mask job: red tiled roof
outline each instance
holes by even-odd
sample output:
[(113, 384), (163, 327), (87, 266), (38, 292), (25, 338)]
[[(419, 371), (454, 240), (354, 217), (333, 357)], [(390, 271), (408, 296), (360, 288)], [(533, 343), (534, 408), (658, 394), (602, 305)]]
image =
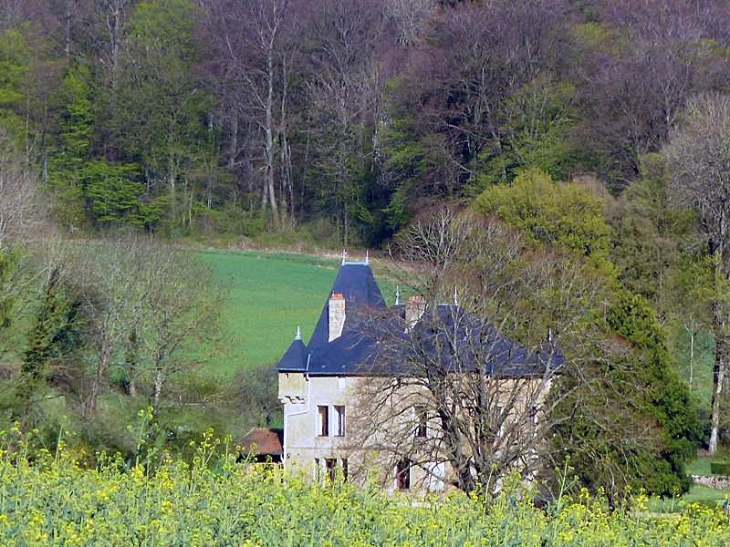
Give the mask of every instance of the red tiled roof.
[(270, 428), (253, 428), (243, 439), (239, 440), (236, 444), (242, 447), (242, 450), (245, 455), (251, 454), (268, 455), (281, 455), (283, 452), (283, 430)]

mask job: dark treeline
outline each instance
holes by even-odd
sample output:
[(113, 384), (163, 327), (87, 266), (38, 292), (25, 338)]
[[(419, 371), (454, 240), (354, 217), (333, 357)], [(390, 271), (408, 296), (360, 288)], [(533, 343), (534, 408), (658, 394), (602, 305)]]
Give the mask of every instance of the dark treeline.
[(250, 235), (303, 228), (334, 243), (380, 245), (420, 210), (439, 200), (471, 198), (493, 183), (511, 181), (523, 168), (538, 167), (559, 180), (590, 172), (617, 194), (640, 177), (640, 157), (660, 150), (693, 94), (726, 88), (730, 77), (730, 10), (722, 0), (547, 0), (471, 2), (416, 0), (5, 0), (0, 3), (0, 131), (3, 159), (36, 170), (56, 197), (56, 218), (70, 229), (100, 229), (126, 224), (173, 235), (206, 232)]

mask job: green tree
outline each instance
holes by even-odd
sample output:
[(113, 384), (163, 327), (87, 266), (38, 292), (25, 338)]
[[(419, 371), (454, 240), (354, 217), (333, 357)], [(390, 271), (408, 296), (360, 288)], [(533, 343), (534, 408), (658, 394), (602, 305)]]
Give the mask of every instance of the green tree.
[[(388, 104), (390, 120), (381, 130), (378, 153), (381, 158), (380, 168), (382, 181), (386, 184), (388, 201), (384, 206), (385, 221), (390, 232), (396, 232), (405, 226), (422, 201), (425, 190), (423, 178), (428, 168), (429, 162), (428, 151), (420, 141), (413, 114), (396, 100), (392, 99)], [(394, 88), (402, 83), (396, 79), (389, 87)]]
[[(15, 302), (15, 295), (13, 290), (13, 277), (18, 267), (19, 255), (19, 251), (4, 247), (0, 247), (0, 333), (11, 326), (13, 317), (13, 309)], [(0, 356), (2, 353), (2, 347), (0, 347)]]
[(574, 110), (574, 88), (570, 84), (553, 82), (549, 76), (540, 75), (517, 90), (501, 104), (500, 112), (501, 123), (499, 129), (500, 147), (491, 147), (482, 152), (480, 159), (484, 165), (477, 177), (477, 186), (483, 187), (494, 182), (511, 182), (523, 169), (538, 168), (555, 178), (562, 179), (566, 176), (572, 153), (569, 134), (577, 114)]
[(162, 216), (166, 200), (164, 196), (156, 199), (148, 199), (145, 185), (140, 180), (139, 167), (135, 164), (113, 163), (101, 160), (95, 160), (87, 163), (81, 174), (84, 184), (89, 213), (96, 226), (103, 227), (127, 225), (148, 229), (153, 228)]
[(79, 348), (83, 340), (83, 321), (80, 317), (81, 301), (73, 295), (73, 291), (67, 284), (61, 266), (53, 268), (43, 289), (42, 301), (35, 317), (35, 321), (28, 334), (28, 348), (25, 352), (22, 371), (29, 381), (40, 379), (50, 365), (63, 359)]
[(715, 351), (715, 344), (712, 334), (713, 328), (712, 303), (717, 300), (715, 277), (716, 264), (712, 257), (702, 254), (686, 256), (667, 273), (658, 305), (665, 312), (665, 321), (669, 333), (668, 342), (692, 393), (701, 409), (708, 412), (711, 407), (712, 380), (712, 363)]
[(31, 22), (16, 21), (14, 25), (0, 25), (0, 153), (23, 159), (25, 169), (33, 168), (39, 163), (45, 166), (48, 159), (50, 136), (55, 119), (53, 98), (59, 82), (60, 63), (53, 53), (53, 40), (37, 25)]
[(487, 189), (475, 199), (474, 207), (482, 213), (493, 216), (522, 231), (536, 243), (566, 248), (588, 258), (603, 270), (612, 271), (612, 266), (608, 260), (610, 243), (610, 229), (604, 217), (604, 201), (584, 187), (575, 183), (556, 184), (543, 170), (532, 168), (519, 175), (511, 185), (496, 185)]
[(667, 332), (667, 342), (677, 368), (687, 382), (689, 388), (703, 411), (710, 406), (709, 395), (711, 383), (709, 361), (714, 349), (710, 305), (715, 291), (712, 273), (714, 267), (706, 255), (707, 247), (699, 229), (697, 213), (689, 208), (677, 208), (672, 194), (670, 178), (665, 159), (660, 154), (648, 154), (640, 158), (641, 179), (633, 183), (615, 200), (609, 199), (608, 220), (612, 229), (611, 260), (616, 266), (618, 278), (622, 285), (634, 294), (642, 295), (652, 304)]
[(29, 47), (20, 29), (9, 28), (11, 29), (0, 30), (0, 145), (4, 148), (12, 147), (18, 151), (22, 151), (24, 142), (24, 126), (22, 112), (22, 106), (26, 95), (25, 84), (30, 68), (30, 54)]
[(93, 133), (94, 113), (93, 97), (90, 70), (82, 65), (74, 65), (69, 68), (59, 90), (59, 96), (63, 105), (59, 122), (60, 132), (58, 136), (58, 145), (51, 158), (49, 169), (49, 182), (55, 193), (59, 203), (56, 214), (63, 224), (81, 226), (86, 219), (84, 210), (86, 205), (87, 191), (87, 182), (84, 172), (90, 157), (91, 142)]
[[(196, 200), (196, 185), (214, 153), (215, 135), (210, 126), (209, 113), (212, 107), (212, 100), (204, 82), (196, 74), (194, 66), (200, 59), (194, 30), (197, 10), (190, 0), (148, 0), (140, 3), (130, 18), (122, 65), (116, 125), (120, 128), (121, 142), (117, 144), (125, 154), (127, 162), (141, 162), (144, 174), (146, 197), (154, 198), (167, 195), (166, 212), (173, 225), (190, 225)], [(121, 185), (107, 190), (122, 190)]]
[(658, 494), (669, 495), (689, 488), (683, 465), (693, 456), (702, 431), (686, 385), (680, 381), (667, 348), (666, 337), (650, 305), (640, 296), (634, 295), (617, 285), (615, 268), (609, 259), (611, 231), (604, 215), (605, 201), (576, 184), (557, 185), (540, 170), (530, 170), (519, 176), (511, 186), (493, 186), (476, 199), (475, 207), (484, 213), (498, 217), (526, 234), (536, 245), (569, 249), (577, 260), (594, 265), (594, 282), (604, 287), (603, 302), (594, 302), (592, 313), (585, 315), (584, 334), (574, 337), (563, 350), (581, 366), (566, 368), (551, 395), (555, 402), (555, 441), (558, 464), (569, 460), (583, 483), (596, 491), (602, 489), (612, 496), (628, 485), (639, 486)]
[(697, 211), (699, 224), (707, 242), (707, 247), (715, 265), (714, 283), (715, 295), (711, 303), (713, 318), (713, 335), (715, 339), (715, 357), (709, 452), (714, 453), (718, 448), (722, 401), (726, 396), (726, 378), (730, 372), (730, 263), (730, 230), (727, 223), (730, 218), (730, 105), (730, 95), (710, 94), (695, 98), (688, 106), (688, 116), (683, 126), (672, 134), (670, 141), (662, 151), (670, 167), (672, 192), (677, 202)]
[(626, 492), (626, 487), (666, 496), (686, 491), (691, 483), (685, 472), (685, 464), (693, 458), (702, 435), (702, 427), (688, 389), (678, 376), (667, 348), (666, 337), (651, 308), (642, 297), (618, 289), (603, 310), (596, 310), (592, 318), (593, 326), (586, 332), (583, 340), (575, 340), (575, 346), (564, 348), (569, 355), (577, 350), (583, 354), (579, 367), (566, 369), (551, 392), (555, 427), (552, 441), (556, 449), (556, 465), (560, 468), (569, 465), (582, 484), (597, 493), (602, 491), (612, 500)]
[(611, 229), (610, 257), (617, 269), (618, 277), (622, 284), (633, 293), (642, 295), (658, 306), (664, 316), (675, 306), (674, 302), (665, 302), (667, 279), (680, 264), (701, 252), (703, 244), (697, 229), (696, 214), (686, 209), (677, 209), (671, 197), (669, 178), (664, 159), (657, 154), (648, 154), (641, 158), (642, 178), (634, 183), (616, 200), (610, 200), (607, 216)]

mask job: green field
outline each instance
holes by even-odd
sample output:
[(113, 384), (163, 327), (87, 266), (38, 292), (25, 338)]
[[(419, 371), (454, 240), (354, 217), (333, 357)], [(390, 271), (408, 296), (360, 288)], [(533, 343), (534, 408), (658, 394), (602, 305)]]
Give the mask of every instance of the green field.
[[(199, 257), (212, 265), (216, 277), (228, 290), (227, 303), (221, 318), (221, 334), (206, 365), (206, 369), (227, 375), (246, 367), (276, 363), (286, 350), (295, 336), (297, 325), (301, 326), (305, 342), (309, 339), (338, 271), (340, 262), (337, 258), (287, 253), (243, 251), (238, 252), (210, 250), (197, 253)], [(386, 300), (391, 301), (391, 284), (378, 279)]]
[(206, 251), (199, 254), (201, 258), (212, 265), (216, 277), (228, 291), (227, 304), (221, 315), (221, 334), (207, 368), (226, 374), (254, 365), (273, 364), (280, 358), (295, 336), (297, 325), (301, 325), (305, 341), (310, 336), (327, 295), (337, 273), (338, 263), (337, 259), (292, 254), (257, 252)]

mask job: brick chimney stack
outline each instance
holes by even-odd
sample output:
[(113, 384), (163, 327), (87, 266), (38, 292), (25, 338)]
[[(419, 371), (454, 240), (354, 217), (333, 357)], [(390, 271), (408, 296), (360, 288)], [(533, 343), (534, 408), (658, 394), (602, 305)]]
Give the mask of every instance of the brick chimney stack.
[(341, 336), (345, 321), (346, 313), (346, 301), (343, 295), (339, 293), (332, 293), (328, 303), (329, 342), (333, 341)]
[(425, 311), (426, 303), (422, 295), (410, 296), (405, 307), (405, 320), (408, 328), (412, 328), (420, 319)]

